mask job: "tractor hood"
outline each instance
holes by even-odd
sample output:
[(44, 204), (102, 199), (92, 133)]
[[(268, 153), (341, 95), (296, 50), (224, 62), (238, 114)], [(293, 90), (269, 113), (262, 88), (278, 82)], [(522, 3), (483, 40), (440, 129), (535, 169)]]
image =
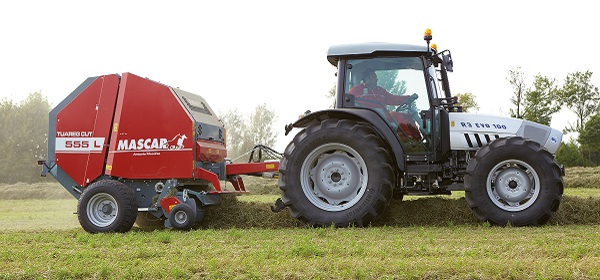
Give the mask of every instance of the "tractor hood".
[(525, 120), (498, 116), (455, 112), (449, 114), (450, 126), (450, 141), (452, 150), (476, 150), (498, 138), (513, 136), (520, 136), (537, 142), (548, 150), (551, 154), (556, 154), (561, 142), (563, 134), (560, 131), (544, 125)]

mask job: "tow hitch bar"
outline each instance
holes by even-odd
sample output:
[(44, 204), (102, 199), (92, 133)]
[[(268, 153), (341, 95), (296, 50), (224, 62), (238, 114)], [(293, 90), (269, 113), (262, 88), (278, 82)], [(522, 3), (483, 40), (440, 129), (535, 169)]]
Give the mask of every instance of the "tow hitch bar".
[(272, 211), (272, 212), (276, 213), (280, 212), (287, 207), (287, 205), (286, 207), (280, 197), (275, 201), (275, 205), (274, 205), (270, 207)]

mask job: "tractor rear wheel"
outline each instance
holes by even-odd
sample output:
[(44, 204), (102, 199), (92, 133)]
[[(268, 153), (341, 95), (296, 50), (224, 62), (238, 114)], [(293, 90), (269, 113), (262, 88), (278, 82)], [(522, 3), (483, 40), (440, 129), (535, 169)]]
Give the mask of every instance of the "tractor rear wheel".
[(382, 140), (371, 127), (365, 124), (347, 120), (328, 119), (316, 124), (310, 125), (297, 134), (292, 142), (287, 146), (280, 167), (279, 187), (282, 192), (282, 200), (292, 216), (311, 226), (327, 226), (332, 225), (343, 227), (351, 225), (366, 226), (384, 211), (391, 199), (395, 180), (391, 157)]
[(133, 190), (121, 182), (112, 180), (102, 180), (92, 184), (84, 190), (79, 200), (77, 208), (79, 221), (83, 229), (90, 233), (107, 232), (126, 232), (131, 229), (135, 221), (137, 213), (137, 203)]
[(553, 156), (536, 142), (517, 137), (499, 139), (479, 149), (474, 158), (470, 161), (465, 178), (465, 195), (467, 202), (478, 219), (498, 225), (511, 224), (515, 226), (541, 225), (546, 223), (557, 210), (562, 199), (563, 189), (562, 173)]

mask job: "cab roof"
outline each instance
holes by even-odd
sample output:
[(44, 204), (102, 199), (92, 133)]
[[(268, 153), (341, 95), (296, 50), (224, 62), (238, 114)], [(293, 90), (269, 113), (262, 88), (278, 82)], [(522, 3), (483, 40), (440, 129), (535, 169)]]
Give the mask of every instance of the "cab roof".
[(419, 45), (402, 44), (379, 42), (373, 42), (369, 43), (347, 44), (334, 45), (330, 47), (327, 53), (328, 60), (332, 65), (337, 66), (337, 63), (340, 57), (351, 56), (370, 55), (379, 52), (387, 52), (385, 53), (395, 52), (426, 53), (430, 51), (427, 46)]

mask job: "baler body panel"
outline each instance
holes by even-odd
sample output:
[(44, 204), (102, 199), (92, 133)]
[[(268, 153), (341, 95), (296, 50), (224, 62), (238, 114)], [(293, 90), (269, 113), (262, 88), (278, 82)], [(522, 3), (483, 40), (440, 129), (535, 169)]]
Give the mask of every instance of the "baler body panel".
[(216, 163), (222, 162), (227, 155), (227, 151), (225, 145), (225, 134), (223, 124), (208, 104), (202, 97), (177, 88), (171, 88), (180, 101), (182, 106), (191, 116), (194, 121), (195, 119), (194, 128), (196, 147), (196, 161)]
[(116, 106), (114, 121), (106, 166), (106, 175), (131, 179), (193, 178), (194, 165), (194, 121), (170, 87), (129, 73), (123, 73)]
[(55, 161), (69, 177), (79, 185), (85, 186), (101, 175), (103, 171), (112, 121), (119, 84), (119, 77), (115, 75), (98, 76), (84, 89), (80, 92), (74, 92), (73, 97), (60, 111), (56, 112), (54, 138)]
[[(74, 197), (79, 198), (84, 188), (96, 181), (114, 179), (134, 185), (139, 193), (141, 187), (135, 181), (141, 182), (145, 186), (158, 184), (162, 180), (181, 180), (191, 185), (201, 185), (206, 182), (212, 183), (216, 193), (223, 193), (218, 180), (227, 180), (238, 186), (235, 191), (246, 192), (237, 175), (244, 174), (255, 174), (276, 170), (276, 168), (260, 165), (226, 163), (225, 127), (203, 97), (128, 73), (121, 76), (115, 74), (88, 78), (50, 112), (48, 160), (43, 162), (42, 176), (49, 171)], [(226, 172), (226, 165), (232, 169)]]
[(226, 146), (222, 143), (206, 141), (202, 140), (198, 140), (196, 143), (196, 160), (202, 162), (207, 162), (216, 163), (224, 161), (227, 154)]

